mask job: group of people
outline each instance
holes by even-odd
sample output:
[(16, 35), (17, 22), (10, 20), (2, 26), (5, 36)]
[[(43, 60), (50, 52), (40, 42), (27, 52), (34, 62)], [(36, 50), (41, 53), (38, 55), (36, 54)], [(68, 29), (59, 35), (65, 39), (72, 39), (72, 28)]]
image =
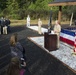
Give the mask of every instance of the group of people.
[[(57, 48), (59, 48), (59, 44), (61, 44), (59, 42), (60, 38), (61, 26), (58, 20), (56, 20), (55, 23), (53, 30), (56, 35), (57, 33)], [(38, 20), (38, 33), (41, 34), (42, 34), (41, 25), (42, 27), (42, 22), (40, 18)], [(28, 14), (27, 19), (27, 27), (30, 26), (30, 16)]]
[(1, 30), (1, 34), (8, 34), (6, 33), (10, 32), (10, 20), (7, 18), (1, 17), (0, 22)]
[(6, 73), (6, 75), (31, 75), (31, 74), (27, 67), (26, 63), (26, 59), (25, 48), (20, 44), (22, 43), (18, 42), (18, 34), (17, 33), (13, 34), (10, 38), (10, 44), (11, 56), (11, 60), (8, 66)]
[[(42, 24), (42, 22), (40, 18), (38, 20), (38, 33), (41, 34), (42, 34), (41, 28)], [(25, 26), (29, 27), (30, 25), (30, 16), (28, 14), (27, 19), (27, 25)]]
[[(56, 20), (55, 23), (53, 30), (54, 34), (58, 35), (57, 36), (57, 49), (59, 49), (60, 45), (60, 38), (61, 26), (58, 20)], [(38, 24), (38, 33), (41, 34), (42, 34), (41, 28), (42, 24), (42, 22), (39, 17)]]
[[(11, 57), (12, 57), (7, 69), (6, 74), (7, 75), (31, 75), (31, 74), (28, 69), (27, 66), (26, 62), (26, 58), (25, 49), (18, 40), (18, 34), (17, 33), (13, 34), (10, 38), (10, 45), (11, 53)], [(54, 28), (54, 33), (57, 34), (57, 48), (59, 48), (59, 43), (60, 45), (59, 40), (59, 39), (61, 28), (61, 27), (58, 20), (57, 22), (56, 20)], [(41, 22), (39, 17), (38, 25), (40, 25), (41, 27), (42, 23), (43, 22)], [(38, 33), (41, 34), (41, 32)]]

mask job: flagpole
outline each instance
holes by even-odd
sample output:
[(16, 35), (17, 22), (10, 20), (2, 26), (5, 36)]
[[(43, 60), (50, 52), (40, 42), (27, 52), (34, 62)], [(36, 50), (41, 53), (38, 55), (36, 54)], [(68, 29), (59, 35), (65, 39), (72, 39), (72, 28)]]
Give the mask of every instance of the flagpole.
[(73, 13), (72, 13), (70, 21), (70, 27), (72, 25)]

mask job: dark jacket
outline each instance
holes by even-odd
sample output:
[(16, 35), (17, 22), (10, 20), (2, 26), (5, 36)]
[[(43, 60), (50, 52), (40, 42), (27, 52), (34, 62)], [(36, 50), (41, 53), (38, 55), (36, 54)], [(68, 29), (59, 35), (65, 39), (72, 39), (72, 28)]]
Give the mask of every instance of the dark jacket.
[(8, 19), (5, 20), (5, 24), (6, 26), (10, 25), (10, 20)]
[(22, 55), (23, 47), (22, 46), (18, 41), (15, 46), (11, 46), (10, 49), (11, 49), (11, 53), (12, 57), (16, 57), (15, 56), (19, 57), (19, 59), (23, 58), (23, 53)]
[(1, 26), (5, 26), (5, 20), (3, 19), (1, 19)]
[(18, 57), (20, 61), (21, 65), (21, 67), (24, 67), (24, 62), (26, 62), (26, 57), (24, 52), (23, 54), (24, 50), (25, 50), (19, 42), (17, 42), (15, 46), (11, 46), (10, 49), (11, 49), (11, 53), (12, 57)]

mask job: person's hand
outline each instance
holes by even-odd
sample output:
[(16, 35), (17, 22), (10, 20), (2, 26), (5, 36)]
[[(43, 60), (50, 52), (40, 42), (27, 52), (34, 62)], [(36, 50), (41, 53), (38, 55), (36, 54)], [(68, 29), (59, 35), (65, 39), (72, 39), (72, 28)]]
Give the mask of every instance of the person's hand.
[(26, 66), (26, 62), (23, 62), (24, 66)]

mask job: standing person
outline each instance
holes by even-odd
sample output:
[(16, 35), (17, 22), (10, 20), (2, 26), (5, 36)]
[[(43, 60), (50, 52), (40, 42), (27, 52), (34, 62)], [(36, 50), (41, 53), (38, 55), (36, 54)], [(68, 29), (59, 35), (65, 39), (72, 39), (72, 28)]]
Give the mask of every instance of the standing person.
[(57, 34), (57, 48), (59, 48), (60, 42), (59, 43), (60, 39), (60, 35), (61, 27), (58, 20), (56, 20), (55, 23), (54, 29), (54, 33)]
[(7, 17), (5, 20), (5, 24), (7, 27), (7, 32), (10, 32), (10, 21)]
[(41, 28), (42, 24), (42, 22), (39, 17), (38, 24), (38, 33), (41, 34), (42, 34)]
[(3, 30), (3, 34), (7, 34), (7, 26), (5, 21), (7, 20), (4, 18), (4, 23)]
[[(6, 71), (6, 75), (24, 75), (26, 71), (24, 70), (26, 69), (21, 69), (20, 67), (20, 63), (19, 58), (15, 57), (14, 56), (11, 60), (11, 62), (10, 62)], [(21, 72), (22, 72), (22, 73), (21, 74)]]
[(28, 14), (27, 19), (27, 27), (31, 26), (30, 25), (30, 16)]
[(1, 17), (1, 34), (3, 34), (3, 30), (4, 24), (4, 19), (5, 18)]
[(24, 51), (25, 53), (24, 49), (20, 43), (19, 43), (17, 38), (17, 34), (13, 34), (10, 39), (10, 45), (11, 53), (12, 57), (18, 57), (22, 63), (21, 64), (22, 67), (26, 67), (26, 57), (23, 55), (25, 55)]
[(8, 32), (12, 32), (11, 31), (10, 23), (11, 23), (10, 19), (6, 19), (8, 20)]

